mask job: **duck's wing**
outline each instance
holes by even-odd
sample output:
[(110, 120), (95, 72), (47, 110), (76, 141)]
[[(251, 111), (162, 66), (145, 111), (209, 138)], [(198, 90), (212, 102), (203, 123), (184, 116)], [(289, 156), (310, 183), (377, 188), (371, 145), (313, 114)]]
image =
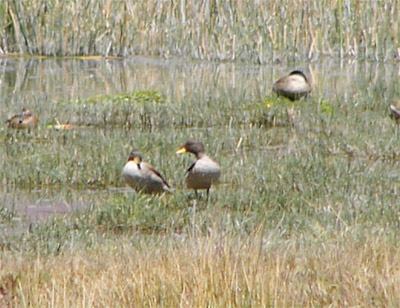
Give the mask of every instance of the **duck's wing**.
[(166, 181), (162, 175), (155, 169), (150, 165), (148, 163), (147, 166), (151, 172), (158, 176), (162, 181), (164, 185), (165, 185), (169, 188), (170, 188), (169, 184)]
[(275, 82), (272, 89), (274, 92), (278, 92), (280, 89), (284, 84), (286, 80), (287, 76), (281, 78)]
[(10, 124), (14, 122), (18, 119), (19, 119), (20, 115), (15, 115), (7, 119), (5, 123)]
[(186, 173), (189, 173), (191, 171), (193, 171), (191, 170), (195, 167), (196, 161), (187, 169)]

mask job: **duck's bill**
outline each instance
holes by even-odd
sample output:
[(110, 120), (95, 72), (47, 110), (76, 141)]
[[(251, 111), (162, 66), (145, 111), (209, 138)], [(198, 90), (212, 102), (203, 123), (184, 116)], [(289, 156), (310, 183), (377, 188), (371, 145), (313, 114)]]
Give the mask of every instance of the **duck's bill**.
[(176, 152), (176, 154), (179, 154), (187, 152), (185, 147), (180, 147)]

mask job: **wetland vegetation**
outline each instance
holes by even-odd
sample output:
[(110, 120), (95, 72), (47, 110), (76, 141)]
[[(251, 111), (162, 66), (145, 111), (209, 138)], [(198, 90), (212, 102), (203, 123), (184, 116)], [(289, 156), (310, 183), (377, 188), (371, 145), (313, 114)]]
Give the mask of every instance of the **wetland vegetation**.
[(126, 56), (130, 55), (179, 56), (207, 60), (222, 60), (267, 63), (274, 61), (297, 60), (314, 60), (324, 56), (343, 57), (389, 61), (400, 58), (399, 41), (399, 30), (400, 11), (398, 2), (389, 0), (371, 1), (339, 0), (298, 1), (284, 0), (278, 2), (272, 1), (241, 1), (187, 0), (171, 1), (149, 0), (145, 2), (131, 1), (100, 0), (95, 2), (89, 0), (75, 1), (41, 0), (4, 0), (0, 5), (0, 52), (22, 54), (63, 56)]
[[(81, 1), (68, 4), (61, 1), (6, 1), (0, 4), (1, 51), (7, 53), (66, 56), (71, 55), (123, 56), (136, 54), (163, 56), (159, 58), (140, 57), (122, 58), (50, 58), (0, 57), (0, 105), (1, 109), (0, 142), (0, 226), (0, 306), (43, 307), (142, 307), (232, 307), (397, 306), (400, 299), (400, 257), (399, 236), (400, 218), (399, 125), (390, 117), (388, 108), (400, 96), (398, 53), (398, 3), (386, 1), (321, 1), (241, 2), (234, 8), (228, 2), (191, 0), (174, 2)], [(184, 173), (193, 158), (174, 154), (187, 139), (201, 139), (209, 154), (223, 167), (220, 183), (212, 187), (209, 201), (202, 193), (198, 199), (184, 185)], [(163, 174), (174, 190), (173, 194), (154, 196), (137, 193), (123, 185), (121, 171), (132, 148), (138, 148), (147, 161)], [(313, 88), (310, 97), (294, 102), (275, 96), (271, 91), (274, 82), (294, 69), (302, 69), (312, 81)], [(38, 126), (30, 130), (9, 129), (4, 121), (25, 106), (40, 118)], [(204, 62), (175, 59), (175, 55), (195, 59), (232, 60), (237, 62)], [(72, 124), (74, 129), (67, 129), (59, 124)]]
[[(287, 72), (283, 68), (210, 63), (193, 63), (139, 58), (130, 60), (3, 60), (3, 90), (7, 98), (2, 104), (9, 114), (25, 105), (41, 117), (38, 128), (29, 132), (1, 127), (1, 178), (3, 194), (1, 249), (1, 286), (3, 303), (24, 306), (131, 306), (238, 306), (383, 305), (394, 305), (398, 302), (399, 270), (399, 172), (396, 164), (400, 151), (398, 126), (386, 108), (400, 92), (395, 74), (398, 67), (365, 63), (346, 65), (329, 75), (325, 71), (326, 63), (304, 66), (307, 73), (313, 76), (315, 89), (309, 98), (295, 103), (274, 96), (271, 90), (274, 81)], [(188, 137), (203, 140), (209, 153), (221, 164), (223, 172), (220, 184), (212, 188), (209, 203), (204, 196), (197, 199), (184, 187), (183, 175), (192, 158), (176, 156), (175, 151)], [(148, 161), (162, 173), (175, 190), (172, 195), (152, 196), (138, 194), (124, 187), (121, 171), (132, 147), (139, 148)], [(53, 199), (55, 214), (38, 219), (23, 210), (41, 211), (41, 199)], [(56, 130), (51, 127), (57, 121), (76, 125), (74, 130)], [(25, 195), (35, 201), (19, 204)], [(75, 71), (74, 75), (57, 74), (65, 71)], [(109, 72), (113, 72), (113, 79), (107, 79)], [(10, 202), (10, 195), (17, 196)]]

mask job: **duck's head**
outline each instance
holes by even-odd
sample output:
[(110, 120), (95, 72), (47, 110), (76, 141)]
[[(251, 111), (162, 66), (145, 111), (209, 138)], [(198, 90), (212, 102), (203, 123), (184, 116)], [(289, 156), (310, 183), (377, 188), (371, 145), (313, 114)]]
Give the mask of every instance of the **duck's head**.
[(179, 147), (176, 153), (178, 154), (187, 152), (192, 153), (198, 157), (200, 155), (205, 153), (204, 145), (200, 142), (196, 141), (187, 141), (183, 146)]
[(18, 122), (21, 124), (24, 120), (24, 119), (28, 117), (32, 117), (32, 112), (28, 109), (27, 109), (24, 107), (21, 112), (19, 116)]
[(137, 149), (133, 149), (130, 154), (128, 160), (128, 161), (132, 161), (137, 164), (139, 164), (142, 160), (142, 158), (138, 150)]
[(298, 70), (295, 70), (291, 72), (290, 71), (289, 76), (294, 75), (298, 75), (302, 76), (305, 80), (307, 83), (308, 81), (308, 80), (306, 76), (302, 71)]
[(23, 107), (21, 111), (21, 114), (28, 115), (32, 115), (32, 112), (28, 109), (24, 107)]

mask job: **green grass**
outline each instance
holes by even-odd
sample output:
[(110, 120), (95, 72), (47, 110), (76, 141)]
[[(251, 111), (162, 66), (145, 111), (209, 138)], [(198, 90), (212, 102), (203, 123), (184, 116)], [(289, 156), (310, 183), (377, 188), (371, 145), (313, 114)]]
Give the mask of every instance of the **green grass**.
[[(123, 186), (121, 170), (131, 148), (136, 147), (140, 149), (145, 160), (151, 162), (167, 179), (176, 190), (174, 196), (136, 198), (134, 194), (122, 195), (118, 193), (107, 201), (103, 212), (98, 208), (89, 210), (89, 225), (105, 222), (124, 229), (165, 231), (190, 229), (190, 209), (195, 201), (190, 199), (190, 193), (184, 188), (183, 175), (193, 158), (175, 156), (175, 150), (188, 139), (194, 137), (203, 141), (210, 155), (218, 160), (224, 170), (220, 185), (213, 190), (210, 204), (206, 205), (204, 200), (199, 201), (198, 224), (210, 229), (210, 211), (215, 212), (212, 222), (222, 229), (243, 231), (250, 230), (265, 220), (270, 229), (282, 219), (288, 235), (299, 233), (313, 234), (314, 227), (339, 225), (329, 231), (333, 235), (345, 226), (352, 226), (361, 234), (365, 228), (379, 228), (384, 225), (391, 230), (397, 230), (398, 224), (396, 208), (399, 199), (393, 192), (396, 176), (393, 169), (399, 152), (397, 126), (391, 119), (379, 112), (366, 111), (354, 113), (347, 108), (339, 107), (340, 101), (329, 101), (334, 112), (326, 114), (318, 100), (312, 99), (294, 104), (277, 101), (271, 107), (267, 105), (276, 98), (268, 97), (267, 102), (238, 102), (237, 108), (243, 110), (240, 114), (227, 106), (205, 104), (203, 108), (184, 109), (193, 119), (191, 124), (173, 121), (176, 107), (173, 102), (161, 105), (156, 102), (120, 102), (119, 97), (126, 99), (129, 95), (118, 95), (115, 99), (90, 98), (74, 104), (58, 103), (55, 118), (66, 112), (79, 115), (76, 124), (84, 124), (71, 131), (55, 131), (47, 128), (44, 123), (34, 132), (2, 130), (2, 139), (9, 144), (3, 152), (1, 180), (9, 190), (22, 189), (100, 189)], [(158, 123), (143, 121), (143, 114), (151, 115)], [(128, 108), (132, 111), (126, 119)], [(378, 128), (380, 138), (375, 137)], [(288, 111), (293, 115), (289, 120)]]
[(399, 15), (397, 5), (388, 0), (374, 2), (366, 1), (337, 1), (329, 0), (304, 2), (285, 0), (278, 3), (243, 1), (238, 2), (182, 0), (173, 2), (152, 0), (141, 3), (126, 1), (103, 0), (94, 2), (87, 0), (74, 3), (45, 0), (15, 1), (6, 0), (0, 6), (0, 35), (4, 38), (0, 43), (0, 47), (3, 52), (9, 54), (47, 55), (54, 56), (114, 56), (151, 55), (167, 57), (178, 56), (204, 60), (239, 61), (258, 63), (268, 63), (279, 61), (315, 60), (323, 56), (391, 61), (399, 58)]
[[(128, 306), (137, 305), (173, 307), (233, 306), (306, 306), (394, 306), (398, 301), (400, 250), (398, 244), (400, 217), (398, 208), (400, 175), (396, 167), (399, 154), (399, 126), (389, 116), (387, 107), (400, 93), (395, 74), (387, 68), (371, 70), (368, 62), (338, 77), (328, 69), (314, 68), (314, 87), (311, 97), (295, 103), (273, 96), (271, 92), (272, 82), (283, 73), (264, 68), (250, 70), (210, 64), (162, 69), (156, 65), (132, 73), (125, 79), (127, 72), (114, 76), (128, 85), (125, 91), (117, 89), (100, 74), (101, 88), (94, 88), (83, 71), (78, 82), (62, 74), (47, 78), (53, 82), (63, 80), (69, 92), (90, 94), (80, 98), (56, 97), (47, 101), (41, 99), (42, 80), (27, 78), (27, 85), (16, 92), (17, 105), (5, 105), (9, 113), (30, 102), (33, 111), (40, 115), (40, 127), (29, 132), (0, 128), (0, 179), (3, 191), (16, 195), (40, 191), (40, 196), (54, 196), (67, 204), (71, 194), (85, 206), (76, 212), (49, 218), (45, 221), (33, 221), (21, 216), (18, 207), (6, 208), (5, 196), (0, 214), (0, 225), (19, 232), (3, 232), (0, 236), (1, 268), (0, 273), (1, 303), (19, 306)], [(210, 155), (220, 163), (223, 171), (220, 184), (212, 188), (209, 203), (203, 193), (198, 199), (184, 186), (183, 176), (194, 157), (176, 155), (175, 150), (189, 138), (201, 139)], [(140, 149), (142, 156), (164, 175), (175, 193), (161, 196), (148, 196), (124, 189), (121, 171), (132, 147)], [(57, 120), (78, 125), (73, 131), (57, 131), (48, 127)], [(76, 61), (70, 70), (78, 72), (82, 62)], [(88, 62), (99, 66), (105, 62)]]

